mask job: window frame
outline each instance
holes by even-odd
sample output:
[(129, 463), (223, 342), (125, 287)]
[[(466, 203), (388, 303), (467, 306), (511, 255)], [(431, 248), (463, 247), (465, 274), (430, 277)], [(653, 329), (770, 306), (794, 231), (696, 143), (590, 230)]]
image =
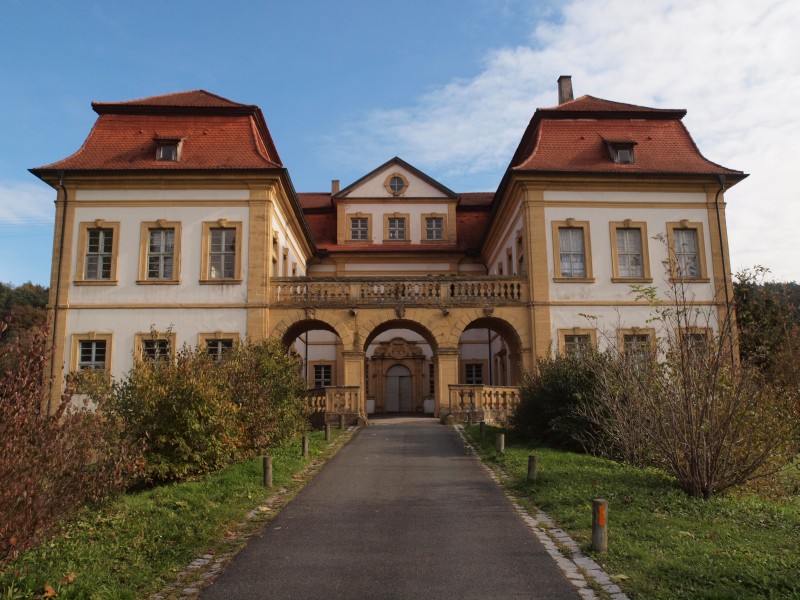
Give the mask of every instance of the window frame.
[[(473, 385), (482, 386), (489, 385), (486, 381), (488, 374), (488, 361), (485, 359), (467, 359), (462, 361), (462, 366), (461, 368), (464, 385)], [(468, 383), (468, 367), (474, 367), (478, 365), (481, 369), (481, 383)]]
[(138, 332), (134, 334), (134, 362), (141, 365), (144, 361), (144, 342), (152, 340), (157, 341), (161, 341), (165, 340), (169, 341), (169, 360), (174, 361), (177, 354), (177, 335), (175, 331), (165, 332), (149, 331), (151, 332)]
[(110, 373), (112, 369), (112, 355), (113, 333), (102, 333), (91, 331), (90, 332), (74, 333), (71, 336), (70, 351), (70, 372), (75, 373), (80, 371), (80, 348), (81, 342), (89, 341), (93, 342), (98, 341), (104, 341), (106, 345), (106, 355), (103, 370)]
[[(372, 214), (358, 212), (347, 215), (346, 242), (364, 243), (372, 242)], [(367, 225), (366, 239), (356, 239), (352, 237), (353, 231), (353, 219), (366, 219)]]
[[(408, 213), (396, 213), (384, 214), (384, 242), (394, 243), (399, 242), (408, 242), (410, 237), (410, 221)], [(390, 219), (402, 219), (404, 222), (404, 238), (390, 238)]]
[[(447, 215), (444, 213), (426, 213), (421, 215), (421, 219), (420, 223), (421, 229), (421, 242), (439, 244), (448, 242), (448, 226)], [(428, 238), (428, 220), (438, 219), (441, 220), (441, 238)]]
[[(692, 326), (688, 327), (679, 327), (675, 329), (675, 336), (679, 344), (683, 345), (687, 339), (690, 339), (695, 336), (702, 336), (704, 339), (705, 347), (710, 348), (713, 341), (713, 330), (711, 327)], [(687, 348), (691, 348), (693, 346), (687, 346)]]
[[(649, 250), (649, 246), (647, 232), (647, 223), (643, 221), (634, 221), (627, 219), (623, 221), (610, 222), (609, 227), (612, 263), (612, 282), (617, 283), (650, 283), (653, 281), (650, 269)], [(620, 274), (619, 261), (619, 251), (617, 245), (617, 231), (621, 229), (638, 229), (641, 237), (641, 243), (642, 277), (625, 277)]]
[[(78, 233), (77, 252), (74, 281), (74, 285), (118, 285), (117, 268), (119, 246), (120, 222), (112, 222), (99, 219), (92, 222), (79, 222)], [(89, 230), (112, 230), (112, 244), (109, 277), (102, 279), (86, 279), (86, 261), (88, 253)]]
[[(181, 257), (181, 221), (160, 220), (141, 222), (140, 229), (140, 242), (139, 265), (137, 284), (144, 285), (175, 285), (180, 283)], [(150, 229), (174, 229), (173, 266), (172, 278), (152, 278), (148, 277), (149, 263)]]
[[(216, 221), (206, 222), (202, 223), (201, 263), (200, 282), (202, 284), (221, 285), (242, 283), (242, 252), (243, 242), (242, 238), (243, 228), (241, 221), (229, 221), (226, 219), (220, 219)], [(234, 277), (230, 278), (224, 278), (220, 277), (214, 278), (210, 278), (210, 266), (211, 262), (210, 258), (212, 229), (233, 229), (236, 233), (234, 267)], [(276, 263), (277, 258), (273, 257)]]
[[(389, 194), (396, 197), (404, 194), (408, 189), (409, 185), (407, 177), (398, 172), (394, 172), (389, 174), (384, 181), (384, 187)], [(403, 187), (399, 191), (395, 191), (391, 189), (390, 182), (395, 178), (399, 178), (403, 183)]]
[(557, 331), (558, 343), (558, 350), (561, 355), (566, 355), (567, 351), (566, 336), (587, 336), (589, 340), (590, 349), (597, 350), (597, 330), (592, 328), (583, 328), (573, 327), (575, 328), (559, 329)]
[[(678, 222), (667, 222), (667, 235), (671, 282), (694, 283), (706, 283), (710, 282), (707, 269), (706, 252), (705, 242), (702, 222), (693, 222), (686, 220), (682, 220)], [(674, 230), (695, 230), (697, 238), (699, 271), (700, 270), (698, 277), (688, 277), (679, 275), (677, 265), (677, 254), (675, 251), (675, 239)]]
[[(552, 231), (552, 239), (553, 261), (554, 272), (553, 281), (559, 283), (593, 283), (595, 280), (593, 274), (590, 227), (589, 221), (577, 221), (571, 218), (561, 221), (552, 221), (551, 225)], [(561, 271), (560, 228), (569, 229), (578, 229), (583, 231), (584, 253), (585, 273), (585, 277), (572, 277), (563, 275)]]
[(316, 367), (324, 368), (326, 367), (330, 369), (330, 385), (326, 386), (319, 386), (322, 387), (336, 387), (336, 366), (334, 361), (309, 361), (309, 380), (308, 385), (313, 389), (319, 389), (316, 385), (317, 380), (316, 375)]
[(617, 349), (620, 354), (625, 354), (625, 336), (634, 335), (649, 335), (649, 347), (650, 351), (654, 356), (657, 350), (656, 337), (656, 332), (655, 328), (641, 327), (634, 327), (630, 328), (621, 328), (617, 330)]
[[(240, 343), (240, 334), (237, 332), (231, 332), (215, 331), (217, 332), (205, 333), (198, 333), (198, 347), (202, 350), (207, 351), (208, 349), (207, 343), (210, 341), (217, 341), (232, 340), (232, 348), (234, 348)], [(220, 360), (216, 357), (215, 355), (215, 360)]]

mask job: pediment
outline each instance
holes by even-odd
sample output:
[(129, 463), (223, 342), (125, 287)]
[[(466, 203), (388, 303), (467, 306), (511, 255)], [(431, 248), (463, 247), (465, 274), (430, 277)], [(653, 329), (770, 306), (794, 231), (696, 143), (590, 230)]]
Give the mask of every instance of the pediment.
[(333, 196), (334, 199), (343, 198), (395, 199), (399, 198), (454, 199), (458, 198), (457, 194), (435, 180), (398, 157), (394, 157)]

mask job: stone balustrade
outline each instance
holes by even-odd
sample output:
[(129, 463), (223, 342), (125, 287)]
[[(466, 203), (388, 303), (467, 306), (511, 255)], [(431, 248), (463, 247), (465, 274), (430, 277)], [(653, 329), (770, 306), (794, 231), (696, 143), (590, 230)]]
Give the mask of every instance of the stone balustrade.
[(513, 413), (520, 401), (520, 388), (516, 386), (459, 385), (449, 385), (449, 395), (448, 402), (439, 407), (442, 415), (452, 414), (457, 421), (485, 421), (490, 423), (503, 424)]
[(306, 399), (311, 409), (312, 413), (335, 414), (355, 414), (359, 413), (360, 398), (360, 386), (333, 386), (331, 387), (319, 388), (311, 389), (306, 392)]
[(398, 277), (330, 279), (320, 278), (272, 278), (270, 300), (273, 305), (294, 305), (319, 307), (332, 306), (379, 306), (383, 304), (445, 307), (475, 304), (485, 305), (517, 305), (528, 300), (527, 282), (523, 279), (493, 276), (479, 277), (441, 276), (422, 278)]

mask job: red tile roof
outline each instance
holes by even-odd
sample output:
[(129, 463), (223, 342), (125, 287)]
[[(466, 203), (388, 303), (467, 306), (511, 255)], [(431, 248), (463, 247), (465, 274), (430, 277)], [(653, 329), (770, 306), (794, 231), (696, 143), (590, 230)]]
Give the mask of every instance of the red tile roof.
[[(580, 173), (690, 175), (727, 175), (735, 182), (747, 176), (741, 172), (723, 167), (704, 158), (681, 121), (686, 114), (685, 110), (651, 108), (609, 101), (589, 96), (584, 96), (552, 108), (537, 109), (512, 159), (511, 166), (512, 171)], [(636, 143), (633, 164), (614, 163), (605, 142), (623, 141)], [(504, 188), (505, 180), (498, 191)]]
[[(281, 161), (270, 135), (260, 109), (256, 106), (239, 104), (201, 90), (197, 90), (118, 103), (92, 103), (99, 116), (84, 144), (76, 153), (61, 161), (32, 170), (36, 175), (59, 170), (97, 170), (101, 171), (128, 170), (178, 171), (185, 170), (282, 168)], [(183, 140), (179, 161), (156, 161), (157, 139), (171, 139)]]

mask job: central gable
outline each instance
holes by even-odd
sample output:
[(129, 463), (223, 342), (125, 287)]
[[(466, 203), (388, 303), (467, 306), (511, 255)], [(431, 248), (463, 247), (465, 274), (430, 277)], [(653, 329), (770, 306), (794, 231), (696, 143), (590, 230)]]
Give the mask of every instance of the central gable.
[(395, 157), (385, 163), (334, 195), (334, 199), (352, 198), (387, 199), (412, 198), (441, 199), (458, 199), (457, 194), (435, 180), (398, 157)]

